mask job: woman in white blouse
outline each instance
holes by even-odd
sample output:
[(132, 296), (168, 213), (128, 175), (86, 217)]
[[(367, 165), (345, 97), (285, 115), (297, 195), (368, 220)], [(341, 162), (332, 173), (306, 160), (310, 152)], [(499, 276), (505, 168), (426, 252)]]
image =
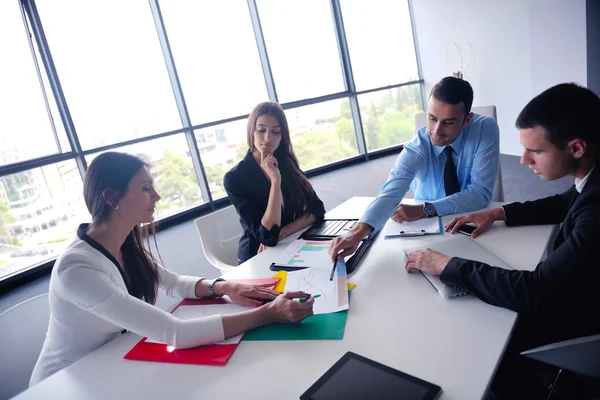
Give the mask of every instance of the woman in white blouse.
[[(237, 284), (219, 279), (211, 280), (178, 275), (162, 267), (144, 245), (142, 240), (148, 236), (148, 224), (153, 222), (156, 203), (161, 198), (155, 189), (153, 179), (147, 164), (137, 157), (122, 153), (108, 152), (95, 158), (89, 167), (84, 182), (84, 198), (92, 219), (91, 224), (82, 224), (77, 231), (77, 237), (57, 260), (52, 271), (49, 290), (50, 320), (45, 342), (31, 378), (30, 385), (37, 383), (115, 338), (125, 330), (180, 348), (187, 348), (213, 343), (263, 325), (274, 323), (296, 323), (312, 315), (313, 298), (303, 303), (293, 299), (311, 296), (301, 292), (279, 294), (263, 287)], [(273, 300), (262, 306), (238, 314), (216, 315), (189, 320), (182, 320), (154, 306), (158, 288), (168, 295), (189, 298), (226, 295), (239, 304), (260, 306), (262, 299)]]

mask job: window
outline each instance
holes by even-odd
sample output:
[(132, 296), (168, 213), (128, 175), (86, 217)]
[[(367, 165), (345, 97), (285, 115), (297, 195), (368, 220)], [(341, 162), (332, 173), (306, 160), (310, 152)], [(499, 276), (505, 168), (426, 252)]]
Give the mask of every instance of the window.
[(247, 0), (213, 1), (209, 2), (193, 0), (180, 1), (162, 0), (160, 4), (169, 40), (191, 120), (194, 125), (240, 115), (248, 114), (255, 105), (268, 99), (266, 87), (250, 17)]
[(414, 115), (422, 111), (420, 84), (405, 86), (359, 95), (358, 99), (367, 149), (371, 151), (403, 143), (410, 140), (415, 134)]
[(364, 90), (417, 80), (419, 79), (409, 10), (408, 1), (390, 0), (341, 0), (342, 12), (354, 78), (357, 90)]
[(288, 123), (293, 147), (301, 169), (305, 170), (344, 159), (358, 154), (354, 124), (352, 120), (348, 99), (341, 99), (285, 110)]
[[(3, 39), (0, 43), (0, 51), (3, 56), (0, 65), (0, 140), (0, 165), (6, 165), (39, 157), (71, 150), (65, 142), (64, 132), (58, 115), (52, 115), (46, 107), (43, 88), (39, 79), (23, 22), (18, 1), (1, 1), (0, 6), (0, 35)], [(57, 119), (57, 135), (54, 134), (54, 127), (53, 118)], [(61, 141), (61, 147), (57, 144)], [(51, 92), (46, 94), (52, 96)]]
[(241, 120), (202, 129), (195, 131), (195, 136), (211, 192), (212, 197), (216, 199), (227, 196), (223, 184), (223, 180), (225, 173), (236, 165), (245, 155), (248, 150), (246, 129), (247, 123), (247, 119)]
[(308, 0), (302, 1), (261, 0), (257, 2), (258, 10), (279, 102), (283, 103), (345, 91), (339, 54), (329, 1)]
[[(0, 35), (9, 39), (0, 42), (5, 62), (0, 64), (0, 196), (0, 280), (45, 260), (55, 258), (72, 238), (78, 224), (91, 220), (83, 200), (80, 168), (84, 157), (88, 164), (107, 148), (140, 156), (151, 165), (160, 199), (155, 218), (161, 219), (208, 202), (207, 190), (214, 200), (225, 198), (223, 176), (247, 154), (247, 117), (255, 105), (268, 99), (267, 88), (274, 84), (278, 101), (285, 106), (292, 144), (300, 166), (304, 171), (360, 155), (355, 128), (364, 133), (367, 153), (406, 142), (414, 135), (414, 114), (422, 110), (421, 85), (409, 83), (419, 78), (407, 0), (340, 0), (340, 10), (330, 1), (231, 0), (218, 2), (187, 0), (153, 0), (86, 2), (75, 0), (0, 1)], [(63, 120), (49, 82), (59, 82), (74, 126), (72, 133), (69, 120)], [(184, 126), (171, 79), (179, 80), (192, 127)], [(24, 12), (29, 21), (40, 24), (47, 41), (39, 41), (22, 17)], [(202, 166), (193, 164), (189, 132), (192, 128)], [(343, 72), (343, 60), (349, 55), (356, 89)], [(337, 42), (339, 11), (342, 15), (347, 41)], [(42, 60), (50, 54), (56, 68), (47, 71)], [(158, 32), (166, 31), (170, 46), (162, 46)], [(163, 18), (154, 18), (151, 5), (158, 3)], [(176, 76), (170, 75), (165, 60), (174, 60)], [(250, 12), (255, 1), (260, 27), (251, 25), (257, 21)], [(358, 100), (360, 121), (349, 106)], [(72, 149), (66, 132), (82, 145)], [(263, 74), (263, 62), (268, 61), (272, 74)], [(268, 57), (264, 59), (257, 43), (264, 43)], [(45, 166), (54, 158), (67, 161)]]
[(17, 273), (31, 266), (59, 255), (75, 236), (76, 229), (80, 223), (89, 222), (90, 218), (84, 203), (81, 176), (74, 160), (0, 177), (0, 278)]
[[(150, 165), (155, 176), (155, 187), (162, 199), (158, 202), (155, 218), (159, 218), (176, 213), (178, 211), (198, 205), (204, 202), (196, 176), (186, 140), (183, 134), (177, 134), (168, 137), (136, 144), (112, 150), (132, 154), (139, 157)], [(96, 153), (85, 158), (89, 165), (97, 155), (102, 153)]]
[(150, 8), (147, 2), (108, 0), (100, 2), (84, 2), (76, 0), (38, 0), (37, 4), (40, 17), (81, 145), (85, 150), (126, 140), (182, 128)]

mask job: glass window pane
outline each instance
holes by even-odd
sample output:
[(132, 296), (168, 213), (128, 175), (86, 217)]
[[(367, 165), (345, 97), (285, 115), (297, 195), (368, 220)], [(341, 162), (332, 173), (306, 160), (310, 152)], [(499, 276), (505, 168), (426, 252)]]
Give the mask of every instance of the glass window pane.
[(269, 100), (251, 22), (247, 0), (214, 1), (210, 2), (191, 0), (161, 0), (160, 4), (167, 32), (192, 123), (196, 125), (207, 122), (245, 114), (258, 102)]
[[(35, 65), (18, 1), (0, 1), (0, 8), (0, 46), (0, 52), (2, 59), (0, 66), (0, 127), (0, 166), (60, 152), (55, 139), (52, 120), (44, 100), (42, 88)], [(61, 119), (56, 113), (57, 130), (62, 131)], [(67, 145), (62, 151), (71, 151)]]
[(246, 129), (247, 119), (241, 120), (197, 130), (195, 132), (196, 141), (201, 154), (202, 161), (207, 177), (212, 197), (216, 199), (227, 196), (223, 184), (223, 178), (226, 172), (235, 166), (245, 155), (248, 150)]
[(301, 169), (305, 170), (347, 158), (358, 154), (354, 124), (353, 123), (348, 99), (341, 99), (285, 110), (288, 121), (293, 147)]
[(77, 225), (91, 220), (83, 199), (82, 180), (74, 160), (64, 162), (5, 176), (0, 178), (0, 278), (19, 272), (31, 266), (59, 255), (75, 236)]
[(279, 102), (282, 103), (344, 91), (345, 89), (332, 15), (329, 2), (320, 0), (291, 1), (271, 0), (258, 0), (258, 9)]
[[(155, 217), (158, 219), (185, 209), (201, 204), (205, 201), (202, 196), (191, 158), (189, 149), (184, 134), (178, 134), (167, 137), (109, 150), (136, 155), (151, 165), (152, 171), (155, 175), (155, 187), (162, 199), (158, 202)], [(104, 152), (99, 152), (86, 157), (88, 166), (95, 157)]]
[(65, 95), (82, 147), (87, 149), (181, 128), (181, 124), (149, 4), (145, 0), (128, 1), (108, 0), (100, 2), (88, 2), (76, 0), (40, 0), (36, 2), (49, 45)]
[(367, 149), (369, 151), (375, 150), (403, 143), (410, 140), (415, 134), (414, 115), (422, 111), (420, 84), (417, 84), (374, 92), (358, 96), (359, 105)]
[(357, 90), (364, 90), (411, 81), (419, 79), (409, 10), (408, 1), (390, 0), (341, 0), (342, 12), (354, 78)]

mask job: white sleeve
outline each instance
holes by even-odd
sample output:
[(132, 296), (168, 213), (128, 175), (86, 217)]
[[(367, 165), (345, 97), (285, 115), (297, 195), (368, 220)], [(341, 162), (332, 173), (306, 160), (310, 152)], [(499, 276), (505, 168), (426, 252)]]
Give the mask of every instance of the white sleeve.
[(195, 293), (195, 288), (198, 281), (203, 278), (179, 275), (167, 269), (160, 265), (158, 265), (159, 281), (159, 289), (164, 292), (167, 296), (174, 297), (194, 299), (198, 298)]
[(71, 253), (61, 261), (56, 277), (61, 297), (79, 307), (111, 323), (140, 335), (171, 345), (177, 348), (188, 348), (217, 342), (224, 339), (224, 331), (221, 316), (217, 315), (187, 320), (182, 320), (158, 308), (132, 296), (114, 284), (108, 275), (101, 267), (92, 265), (89, 255), (82, 253)]

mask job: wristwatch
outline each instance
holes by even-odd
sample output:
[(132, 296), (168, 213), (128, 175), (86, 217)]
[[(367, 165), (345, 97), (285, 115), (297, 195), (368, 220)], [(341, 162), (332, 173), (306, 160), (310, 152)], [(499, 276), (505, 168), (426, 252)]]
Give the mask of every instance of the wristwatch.
[(214, 291), (214, 284), (217, 282), (221, 281), (225, 281), (225, 279), (221, 278), (216, 278), (208, 281), (208, 291), (210, 296), (213, 297), (222, 297), (222, 295), (216, 295)]
[(438, 215), (436, 210), (432, 203), (426, 202), (423, 205), (423, 211), (424, 215), (428, 218), (433, 217)]

